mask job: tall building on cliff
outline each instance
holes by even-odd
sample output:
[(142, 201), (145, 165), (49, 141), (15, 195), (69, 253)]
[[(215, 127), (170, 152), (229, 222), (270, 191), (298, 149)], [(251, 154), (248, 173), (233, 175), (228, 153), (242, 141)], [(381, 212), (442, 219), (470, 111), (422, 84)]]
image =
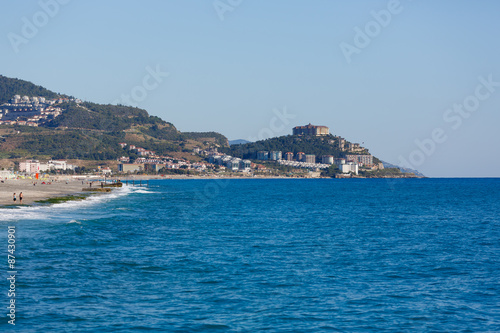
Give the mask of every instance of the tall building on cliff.
[(329, 128), (325, 126), (318, 126), (312, 125), (309, 123), (308, 125), (302, 126), (297, 126), (293, 128), (293, 135), (302, 135), (317, 136), (328, 135), (329, 133)]

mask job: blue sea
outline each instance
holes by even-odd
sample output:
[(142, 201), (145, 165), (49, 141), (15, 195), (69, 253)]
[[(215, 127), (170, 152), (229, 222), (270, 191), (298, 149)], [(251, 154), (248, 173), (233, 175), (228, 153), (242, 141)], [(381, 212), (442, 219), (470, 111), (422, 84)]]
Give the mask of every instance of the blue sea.
[[(149, 187), (127, 186), (108, 194), (92, 196), (85, 200), (17, 209), (1, 208), (0, 246), (3, 250), (0, 331), (15, 332), (490, 332), (500, 332), (500, 179), (298, 179), (222, 180), (161, 180), (149, 182)], [(9, 226), (15, 226), (16, 247), (15, 326), (8, 324), (9, 289), (7, 251)]]

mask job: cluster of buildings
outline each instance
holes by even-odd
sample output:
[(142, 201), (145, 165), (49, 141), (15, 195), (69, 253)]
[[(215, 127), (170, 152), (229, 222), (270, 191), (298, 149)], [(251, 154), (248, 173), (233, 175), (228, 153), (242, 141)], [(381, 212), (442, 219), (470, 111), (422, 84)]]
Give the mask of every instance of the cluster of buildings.
[(68, 164), (66, 160), (50, 160), (46, 163), (42, 163), (38, 160), (28, 160), (19, 163), (19, 171), (24, 172), (31, 174), (42, 172), (47, 172), (53, 170), (74, 170), (75, 166), (70, 164)]
[(48, 120), (54, 119), (61, 114), (63, 110), (56, 105), (66, 102), (73, 101), (77, 103), (81, 103), (81, 100), (77, 99), (59, 98), (61, 99), (47, 99), (44, 97), (32, 97), (16, 95), (8, 102), (0, 105), (0, 125), (4, 124), (13, 125), (23, 125), (36, 127)]
[[(303, 152), (294, 153), (290, 152), (283, 153), (282, 151), (258, 151), (255, 158), (260, 161), (274, 161), (282, 165), (313, 170), (326, 169), (335, 164), (340, 169), (341, 173), (348, 174), (352, 173), (357, 175), (360, 167), (370, 168), (373, 167), (373, 156), (366, 153), (366, 149), (355, 143), (350, 143), (341, 137), (335, 136), (329, 143), (334, 144), (337, 139), (339, 150), (344, 152), (342, 158), (336, 158), (330, 155), (326, 155), (319, 157), (313, 154), (307, 154)], [(209, 163), (222, 167), (231, 171), (249, 171), (254, 168), (259, 170), (258, 167), (265, 168), (261, 165), (257, 165), (248, 160), (238, 158), (218, 153), (216, 151), (208, 151), (195, 148), (194, 152), (201, 155), (208, 157)], [(309, 124), (304, 126), (297, 126), (293, 128), (293, 135), (302, 136), (325, 136), (329, 135), (329, 128), (325, 126), (317, 126)], [(356, 154), (358, 152), (364, 154)]]
[[(294, 153), (288, 152), (283, 155), (281, 151), (259, 151), (256, 159), (264, 161), (276, 161), (279, 165), (290, 166), (296, 168), (300, 168), (314, 170), (326, 169), (335, 163), (341, 172), (347, 174), (352, 173), (358, 175), (359, 167), (372, 167), (373, 163), (373, 155), (347, 155), (343, 158), (336, 158), (330, 155), (325, 155), (321, 157), (321, 163), (316, 163), (316, 156), (311, 154), (306, 154), (302, 152), (297, 153), (294, 159)], [(250, 160), (242, 159), (215, 152), (198, 151), (198, 153), (207, 155), (210, 163), (234, 172), (238, 171), (243, 172), (248, 172), (252, 169), (266, 169), (262, 165), (254, 164)]]
[(353, 153), (357, 152), (361, 152), (365, 151), (365, 147), (361, 147), (359, 143), (352, 143), (348, 142), (343, 138), (339, 136), (336, 136), (338, 146), (339, 150), (347, 152), (353, 152)]
[(123, 148), (136, 152), (140, 157), (136, 159), (132, 164), (129, 157), (123, 156), (119, 158), (118, 171), (123, 173), (144, 172), (156, 173), (165, 168), (173, 170), (178, 169), (182, 169), (198, 171), (203, 171), (207, 169), (207, 163), (199, 162), (192, 163), (184, 159), (177, 159), (167, 156), (159, 156), (154, 151), (131, 145), (122, 142), (118, 144)]
[(281, 151), (259, 151), (257, 154), (257, 159), (265, 161), (271, 160), (272, 161), (276, 161), (281, 165), (285, 165), (299, 168), (318, 169), (324, 169), (334, 164), (338, 166), (342, 173), (353, 173), (358, 174), (359, 167), (367, 167), (369, 168), (373, 166), (373, 156), (369, 154), (345, 154), (345, 157), (341, 158), (336, 158), (331, 155), (325, 155), (321, 156), (321, 163), (317, 163), (316, 155), (310, 154), (306, 154), (303, 152), (299, 152), (294, 156), (293, 152), (288, 152), (283, 155)]
[(172, 170), (181, 169), (197, 171), (203, 171), (207, 169), (207, 164), (202, 162), (192, 163), (183, 159), (177, 160), (170, 157), (160, 156), (162, 157), (148, 158), (138, 158), (132, 163), (123, 162), (118, 164), (118, 172), (125, 173), (143, 172), (156, 173), (163, 169), (168, 169)]
[[(278, 160), (279, 164), (298, 168), (317, 169), (326, 169), (335, 163), (341, 172), (346, 174), (351, 173), (358, 175), (359, 165), (358, 163), (350, 160), (348, 161), (344, 158), (334, 158), (334, 156), (328, 155), (322, 156), (322, 163), (311, 162), (306, 159), (304, 159), (303, 156), (309, 156), (302, 153), (299, 153), (296, 155), (302, 156), (302, 159), (298, 160), (288, 159), (282, 160)], [(314, 155), (308, 155), (314, 157)]]
[(361, 166), (365, 166), (369, 167), (373, 166), (373, 156), (370, 154), (345, 154), (345, 160), (359, 164)]
[(212, 148), (203, 150), (198, 147), (193, 148), (194, 153), (198, 154), (207, 158), (210, 165), (215, 165), (221, 170), (228, 170), (234, 172), (249, 172), (252, 170), (268, 172), (271, 171), (261, 164), (254, 163), (250, 160), (246, 159), (242, 159), (218, 152), (217, 148)]
[(297, 168), (302, 168), (315, 170), (316, 169), (325, 169), (329, 167), (331, 165), (320, 163), (313, 163), (301, 161), (297, 161), (291, 160), (292, 161), (286, 160), (277, 160), (278, 164), (281, 165), (289, 166)]
[(209, 163), (220, 166), (224, 167), (228, 170), (233, 171), (249, 172), (252, 167), (252, 162), (249, 160), (245, 160), (227, 155), (220, 154), (216, 152), (209, 156)]
[(293, 161), (311, 163), (316, 163), (316, 156), (312, 154), (306, 154), (302, 152), (298, 152), (294, 159), (294, 155), (292, 152), (288, 152), (283, 155), (281, 151), (258, 151), (257, 154), (257, 159), (265, 161), (269, 160), (274, 161), (278, 161), (282, 160), (289, 161)]
[[(19, 163), (19, 171), (28, 174), (34, 174), (60, 170), (62, 171), (75, 170), (76, 166), (71, 164), (68, 164), (66, 160), (50, 160), (47, 162), (41, 162), (38, 160), (26, 160)], [(108, 167), (103, 167), (97, 166), (97, 173), (105, 175), (110, 175), (113, 171)]]
[[(215, 167), (220, 170), (226, 170), (234, 172), (249, 172), (253, 169), (260, 171), (266, 171), (265, 165), (253, 163), (248, 159), (243, 159), (220, 153), (214, 148), (203, 150), (197, 146), (193, 150), (193, 154), (198, 154), (207, 158), (208, 162), (191, 162), (185, 159), (157, 155), (154, 151), (123, 142), (119, 143), (121, 148), (135, 153), (139, 156), (131, 163), (130, 157), (123, 156), (118, 159), (118, 172), (125, 173), (141, 172), (156, 173), (163, 169), (181, 169), (201, 172)], [(336, 164), (342, 174), (358, 174), (359, 167), (373, 168), (373, 156), (365, 153), (365, 149), (358, 144), (347, 143), (343, 138), (335, 137), (338, 141), (340, 150), (344, 151), (342, 158), (336, 158), (331, 155), (324, 155), (320, 157), (302, 152), (295, 154), (291, 152), (282, 153), (282, 151), (257, 151), (257, 160), (264, 161), (275, 161), (276, 164), (312, 170), (326, 169)], [(53, 170), (71, 170), (75, 167), (61, 160), (52, 160), (46, 163), (41, 163), (35, 160), (28, 160), (20, 164), (20, 171), (33, 173)], [(330, 134), (327, 126), (315, 126), (310, 124), (305, 126), (298, 126), (293, 129), (295, 135), (313, 135), (317, 136)], [(108, 169), (100, 171), (103, 173), (112, 172)], [(359, 151), (366, 154), (355, 154)]]
[[(252, 169), (263, 171), (267, 169), (262, 165), (253, 163), (250, 160), (238, 158), (218, 152), (217, 148), (213, 148), (205, 150), (198, 147), (193, 147), (193, 154), (197, 154), (207, 158), (209, 162), (190, 162), (184, 159), (180, 159), (167, 156), (159, 156), (152, 152), (144, 157), (140, 157), (130, 164), (130, 158), (124, 156), (119, 159), (118, 171), (123, 173), (146, 172), (156, 173), (165, 168), (173, 170), (178, 169), (182, 169), (200, 172), (216, 167), (220, 170), (226, 170), (234, 172), (248, 172)], [(139, 153), (138, 147), (124, 143), (119, 143), (122, 148), (136, 149)]]
[(277, 161), (282, 159), (282, 152), (280, 151), (270, 151), (272, 152), (264, 151), (260, 151), (258, 152), (257, 153), (257, 159), (260, 160), (265, 161), (270, 160)]
[(141, 147), (138, 147), (134, 145), (129, 145), (126, 143), (119, 143), (119, 144), (122, 148), (127, 149), (127, 148), (132, 151), (134, 151), (140, 156), (150, 156), (155, 157), (156, 155), (157, 154), (153, 151), (145, 149)]

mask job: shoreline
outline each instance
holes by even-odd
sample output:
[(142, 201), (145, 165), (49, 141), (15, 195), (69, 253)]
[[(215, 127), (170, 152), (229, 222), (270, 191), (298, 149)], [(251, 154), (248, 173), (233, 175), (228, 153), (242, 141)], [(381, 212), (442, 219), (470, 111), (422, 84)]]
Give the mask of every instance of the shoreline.
[[(26, 206), (31, 206), (39, 202), (42, 204), (48, 202), (49, 204), (51, 199), (55, 201), (65, 201), (80, 198), (84, 196), (88, 196), (90, 192), (82, 192), (83, 187), (89, 187), (88, 180), (79, 180), (58, 176), (43, 180), (27, 179), (2, 179), (0, 183), (0, 207), (5, 208), (12, 208)], [(22, 191), (23, 195), (23, 201), (21, 205), (19, 195)], [(16, 193), (16, 201), (13, 200), (13, 193)], [(98, 187), (97, 183), (94, 186)]]
[[(38, 203), (42, 204), (60, 201), (74, 200), (93, 195), (101, 192), (93, 192), (83, 191), (83, 188), (88, 188), (92, 182), (94, 188), (98, 188), (100, 183), (99, 178), (95, 177), (89, 178), (85, 176), (54, 176), (47, 179), (40, 180), (30, 179), (2, 179), (0, 185), (0, 208), (12, 208), (26, 206), (31, 206)], [(175, 175), (159, 176), (161, 175), (132, 175), (128, 177), (115, 176), (107, 180), (115, 180), (119, 179), (126, 185), (132, 185), (133, 181), (137, 185), (142, 182), (143, 187), (148, 180), (215, 180), (238, 179), (253, 179), (257, 180), (266, 179), (272, 180), (281, 179), (299, 180), (310, 179), (338, 179), (327, 177), (295, 177), (259, 176), (255, 177), (251, 176), (197, 176)], [(395, 179), (397, 178), (375, 178), (354, 177), (350, 178), (337, 178), (340, 179)], [(23, 203), (20, 205), (19, 196), (21, 191), (23, 194)], [(402, 177), (397, 179), (419, 179), (419, 177)], [(13, 201), (13, 193), (16, 193), (16, 202)]]
[(330, 177), (291, 177), (269, 176), (255, 176), (257, 177), (249, 176), (197, 176), (175, 175), (168, 175), (164, 176), (156, 175), (132, 175), (128, 177), (126, 176), (116, 176), (112, 179), (120, 179), (124, 183), (134, 181), (160, 180), (191, 179), (203, 180), (222, 179), (291, 179), (357, 179), (418, 179), (429, 178), (427, 177), (361, 177), (357, 176), (353, 177), (340, 177), (336, 178)]

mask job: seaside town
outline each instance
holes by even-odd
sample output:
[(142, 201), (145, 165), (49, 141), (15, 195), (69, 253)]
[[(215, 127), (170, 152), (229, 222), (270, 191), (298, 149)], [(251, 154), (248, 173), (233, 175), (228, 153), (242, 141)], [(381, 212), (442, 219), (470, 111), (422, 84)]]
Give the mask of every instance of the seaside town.
[[(311, 177), (320, 177), (322, 171), (335, 166), (338, 170), (335, 176), (339, 178), (358, 176), (360, 171), (371, 171), (380, 170), (384, 168), (382, 163), (374, 163), (372, 155), (358, 143), (348, 143), (344, 138), (334, 135), (331, 144), (336, 143), (338, 150), (342, 152), (342, 156), (336, 157), (329, 155), (317, 156), (308, 152), (291, 153), (277, 150), (269, 151), (258, 151), (254, 159), (244, 159), (228, 155), (218, 151), (217, 147), (202, 149), (198, 147), (193, 148), (191, 155), (198, 156), (200, 161), (196, 162), (183, 158), (160, 155), (153, 151), (125, 142), (118, 143), (124, 152), (129, 151), (138, 157), (133, 160), (127, 156), (120, 157), (114, 167), (103, 165), (86, 172), (94, 175), (108, 177), (114, 175), (137, 175), (141, 174), (156, 175), (162, 174), (193, 175), (212, 175), (216, 174), (230, 176), (264, 176), (269, 175)], [(75, 174), (78, 170), (78, 166), (70, 164), (67, 160), (50, 160), (44, 163), (37, 160), (26, 160), (19, 163), (17, 174), (12, 171), (1, 171), (0, 177), (7, 178), (14, 178), (20, 175), (27, 176), (37, 174)], [(294, 127), (292, 133), (296, 136), (329, 136), (329, 128), (324, 126), (309, 125)], [(294, 170), (297, 172), (275, 173), (279, 167), (287, 167), (287, 171)]]
[(270, 332), (423, 333), (427, 332), (500, 333), (500, 155), (498, 150), (500, 114), (500, 1), (420, 1), (416, 0), (346, 1), (157, 0), (153, 1), (2, 0), (0, 95), (0, 229), (2, 285), (0, 332), (184, 332), (189, 333)]
[[(176, 160), (170, 157), (158, 156), (152, 151), (124, 143), (120, 143), (121, 148), (133, 150), (141, 157), (130, 163), (130, 158), (124, 156), (119, 159), (118, 172), (122, 173), (145, 172), (160, 173), (166, 169), (178, 169), (193, 170), (197, 172), (202, 172), (215, 169), (219, 171), (236, 172), (247, 174), (252, 174), (256, 172), (271, 172), (272, 164), (307, 170), (313, 176), (318, 175), (320, 171), (336, 165), (340, 172), (339, 177), (357, 175), (360, 169), (367, 170), (374, 170), (383, 169), (382, 163), (374, 164), (372, 154), (356, 154), (367, 150), (356, 143), (347, 143), (343, 137), (334, 137), (339, 144), (338, 149), (346, 153), (340, 159), (330, 155), (317, 156), (303, 152), (298, 152), (295, 156), (292, 152), (272, 151), (258, 151), (255, 159), (243, 159), (218, 152), (217, 147), (203, 150), (198, 147), (193, 148), (193, 153), (203, 157), (206, 162), (192, 163), (186, 160)], [(302, 136), (324, 136), (329, 135), (329, 128), (325, 126), (316, 126), (310, 124), (293, 128), (293, 135)]]
[(32, 97), (16, 95), (8, 102), (0, 105), (0, 125), (17, 125), (37, 127), (41, 124), (57, 117), (63, 112), (63, 109), (57, 105), (68, 102), (74, 102), (78, 104), (82, 102), (80, 99), (70, 98), (47, 99), (47, 98), (38, 96)]

